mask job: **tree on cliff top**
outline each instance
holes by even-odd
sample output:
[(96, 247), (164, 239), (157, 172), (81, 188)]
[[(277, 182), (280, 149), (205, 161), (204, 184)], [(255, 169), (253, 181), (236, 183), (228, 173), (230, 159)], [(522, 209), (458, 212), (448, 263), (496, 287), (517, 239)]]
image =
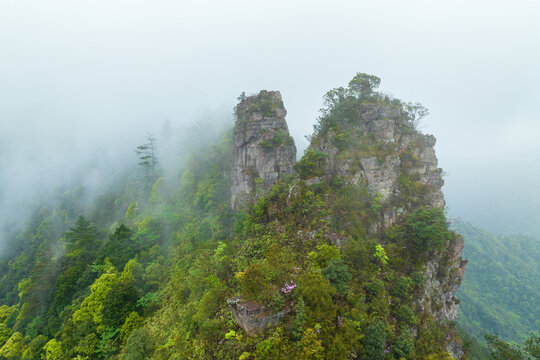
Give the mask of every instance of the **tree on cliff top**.
[(363, 73), (357, 73), (349, 83), (347, 87), (339, 87), (328, 91), (324, 96), (324, 105), (320, 112), (321, 114), (316, 125), (314, 125), (314, 137), (325, 133), (328, 129), (332, 129), (336, 130), (339, 124), (355, 124), (358, 120), (359, 105), (364, 102), (371, 102), (381, 100), (382, 95), (375, 91), (378, 87), (381, 80), (376, 76)]
[(352, 92), (356, 93), (359, 98), (365, 98), (374, 94), (374, 90), (378, 88), (380, 84), (381, 80), (380, 78), (376, 76), (363, 73), (357, 73), (353, 79), (348, 83), (349, 88)]

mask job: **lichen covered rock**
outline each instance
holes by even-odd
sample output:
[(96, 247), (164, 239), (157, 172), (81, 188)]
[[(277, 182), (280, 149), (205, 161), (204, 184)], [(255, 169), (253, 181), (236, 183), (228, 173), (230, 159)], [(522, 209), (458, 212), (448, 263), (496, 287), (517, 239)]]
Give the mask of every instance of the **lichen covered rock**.
[(262, 90), (258, 95), (247, 97), (242, 97), (235, 110), (237, 119), (235, 124), (233, 138), (234, 143), (232, 171), (232, 193), (231, 206), (236, 210), (249, 200), (253, 195), (258, 196), (268, 191), (277, 180), (293, 172), (293, 167), (296, 160), (296, 149), (294, 141), (290, 135), (285, 118), (286, 112), (279, 92)]

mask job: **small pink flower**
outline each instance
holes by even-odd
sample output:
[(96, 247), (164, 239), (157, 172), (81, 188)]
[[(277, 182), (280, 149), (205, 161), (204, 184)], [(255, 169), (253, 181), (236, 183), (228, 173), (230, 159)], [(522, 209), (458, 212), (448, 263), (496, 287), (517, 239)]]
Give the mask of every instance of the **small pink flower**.
[(289, 293), (298, 286), (291, 280), (290, 283), (285, 283), (284, 287), (280, 290), (284, 293)]

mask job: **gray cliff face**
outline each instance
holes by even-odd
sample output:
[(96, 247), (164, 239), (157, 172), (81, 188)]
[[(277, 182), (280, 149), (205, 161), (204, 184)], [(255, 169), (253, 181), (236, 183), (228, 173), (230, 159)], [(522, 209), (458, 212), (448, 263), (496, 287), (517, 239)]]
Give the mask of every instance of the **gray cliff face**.
[(417, 303), (421, 310), (433, 315), (439, 321), (445, 321), (456, 322), (459, 308), (459, 301), (455, 295), (460, 285), (464, 275), (465, 267), (467, 261), (462, 259), (461, 255), (464, 245), (463, 237), (456, 235), (453, 239), (446, 244), (444, 251), (439, 253), (432, 259), (426, 263), (426, 270), (424, 274), (424, 284), (423, 291), (417, 297)]
[[(399, 217), (419, 207), (425, 206), (443, 209), (445, 205), (444, 197), (441, 189), (444, 183), (435, 153), (434, 147), (436, 140), (432, 135), (424, 135), (416, 130), (400, 107), (394, 105), (379, 103), (360, 104), (358, 122), (354, 124), (353, 137), (353, 145), (340, 149), (336, 134), (331, 132), (317, 139), (310, 145), (312, 149), (324, 152), (327, 156), (324, 172), (326, 176), (339, 176), (350, 184), (365, 184), (371, 196), (379, 196), (383, 206), (381, 224), (370, 231), (376, 232), (380, 227), (386, 228), (397, 222)], [(462, 260), (463, 238), (457, 234), (453, 240), (447, 242), (443, 250), (437, 252), (425, 265), (423, 290), (416, 298), (417, 310), (430, 314), (441, 323), (452, 323), (456, 321), (460, 302), (455, 295), (464, 275), (466, 261)], [(448, 351), (458, 358), (462, 355), (461, 346), (454, 341), (450, 341)], [(410, 187), (416, 190), (409, 193)]]
[[(329, 128), (312, 139), (309, 149), (326, 154), (321, 177), (338, 177), (347, 183), (366, 187), (371, 196), (378, 199), (381, 206), (381, 223), (368, 231), (376, 233), (393, 225), (409, 213), (421, 207), (445, 208), (445, 200), (441, 189), (444, 183), (434, 148), (436, 140), (432, 135), (425, 135), (416, 130), (401, 106), (378, 102), (360, 104), (358, 111), (358, 117), (354, 124), (346, 124), (346, 132), (336, 133), (339, 129)], [(232, 207), (237, 210), (246, 202), (269, 190), (278, 179), (292, 173), (296, 155), (296, 148), (289, 134), (285, 118), (286, 113), (279, 92), (262, 91), (257, 95), (242, 99), (236, 108), (237, 119), (234, 130), (234, 148), (232, 172)], [(466, 261), (462, 260), (463, 238), (456, 234), (442, 249), (432, 254), (425, 264), (423, 287), (421, 292), (415, 296), (416, 311), (431, 314), (438, 322), (451, 324), (456, 321), (460, 301), (454, 296), (464, 276)], [(284, 313), (274, 313), (260, 305), (231, 299), (229, 303), (237, 323), (249, 333), (255, 333), (279, 321)], [(446, 349), (458, 359), (462, 354), (461, 345), (452, 339)], [(345, 242), (343, 236), (329, 232), (327, 238), (339, 247)], [(315, 236), (315, 231), (307, 232), (299, 231), (299, 236), (307, 238)], [(304, 180), (309, 185), (320, 182), (320, 177), (312, 177)], [(295, 196), (296, 184), (290, 188), (289, 198)]]
[[(459, 309), (459, 300), (455, 295), (463, 279), (467, 260), (462, 260), (462, 252), (464, 245), (464, 238), (456, 234), (454, 238), (446, 243), (443, 251), (438, 252), (435, 257), (425, 264), (424, 281), (424, 285), (421, 293), (416, 296), (415, 301), (419, 310), (427, 313), (431, 315), (440, 322), (444, 324), (453, 324), (457, 321), (457, 317)], [(447, 346), (447, 350), (455, 359), (461, 359), (464, 353), (461, 345), (453, 335)]]
[[(348, 156), (339, 151), (334, 134), (330, 133), (311, 146), (316, 150), (326, 153), (328, 157), (324, 170), (326, 174), (337, 175), (349, 183), (356, 184), (363, 182), (367, 185), (367, 189), (372, 196), (379, 194), (381, 201), (389, 204), (383, 211), (383, 220), (385, 228), (396, 222), (397, 218), (415, 203), (418, 199), (408, 199), (409, 203), (397, 203), (393, 200), (407, 198), (403, 192), (403, 180), (400, 185), (400, 175), (412, 181), (418, 186), (422, 186), (423, 205), (440, 208), (444, 208), (445, 204), (444, 198), (441, 188), (444, 183), (434, 150), (435, 138), (431, 135), (425, 135), (415, 130), (400, 107), (393, 105), (381, 103), (368, 103), (360, 105), (358, 122), (355, 126), (354, 141), (358, 144), (358, 150), (352, 152), (355, 156)], [(373, 148), (377, 148), (376, 155)], [(381, 153), (386, 155), (381, 158)]]
[(236, 210), (251, 199), (253, 195), (257, 196), (269, 190), (276, 181), (282, 177), (292, 173), (296, 158), (296, 148), (293, 140), (289, 133), (285, 118), (286, 112), (279, 92), (262, 90), (258, 95), (242, 98), (236, 109), (236, 121), (233, 134), (234, 148), (232, 170), (232, 197), (231, 202), (232, 208)]

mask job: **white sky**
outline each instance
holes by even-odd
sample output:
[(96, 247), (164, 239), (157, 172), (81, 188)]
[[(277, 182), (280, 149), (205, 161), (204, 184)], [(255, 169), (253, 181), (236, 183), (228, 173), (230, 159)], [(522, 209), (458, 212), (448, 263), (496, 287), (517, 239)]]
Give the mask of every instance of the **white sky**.
[(540, 118), (540, 2), (531, 0), (495, 1), (472, 1), (340, 0), (328, 1), (260, 0), (196, 1), (52, 0), (46, 1), (0, 0), (0, 152), (0, 201), (16, 207), (19, 194), (77, 170), (77, 161), (98, 150), (133, 156), (133, 147), (147, 131), (156, 131), (167, 118), (178, 124), (191, 122), (208, 113), (223, 112), (228, 119), (239, 93), (253, 93), (261, 89), (281, 90), (288, 113), (288, 124), (300, 150), (306, 147), (304, 136), (310, 133), (326, 90), (347, 84), (357, 71), (371, 73), (382, 78), (381, 89), (405, 100), (422, 102), (432, 113), (424, 121), (422, 130), (437, 136), (437, 155), (447, 175), (444, 189), (451, 214), (496, 231), (540, 234), (540, 166)]

